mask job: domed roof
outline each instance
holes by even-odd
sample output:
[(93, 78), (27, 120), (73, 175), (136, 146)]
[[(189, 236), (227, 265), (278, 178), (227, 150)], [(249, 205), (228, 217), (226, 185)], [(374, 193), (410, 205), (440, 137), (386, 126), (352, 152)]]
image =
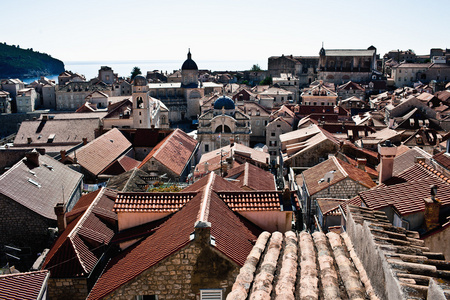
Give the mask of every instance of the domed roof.
[(136, 86), (146, 86), (147, 84), (147, 79), (143, 76), (139, 75), (135, 77), (133, 81), (133, 85)]
[(235, 109), (235, 105), (234, 101), (230, 98), (226, 96), (220, 96), (214, 103), (214, 109), (221, 109), (223, 108), (227, 110), (231, 109)]
[(183, 64), (181, 69), (184, 70), (198, 70), (198, 68), (195, 62), (192, 60), (190, 50), (189, 51), (187, 55), (187, 59)]

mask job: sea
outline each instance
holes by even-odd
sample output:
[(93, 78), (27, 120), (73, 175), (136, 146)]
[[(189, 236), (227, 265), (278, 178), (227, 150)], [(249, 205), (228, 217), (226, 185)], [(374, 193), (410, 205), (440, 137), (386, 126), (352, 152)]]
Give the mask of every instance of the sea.
[[(107, 66), (112, 68), (114, 72), (118, 74), (119, 77), (129, 77), (134, 67), (139, 67), (144, 76), (148, 71), (160, 70), (169, 74), (175, 70), (179, 70), (185, 60), (147, 60), (145, 61), (71, 61), (65, 62), (65, 70), (75, 72), (84, 75), (87, 80), (94, 78), (98, 76), (98, 71), (101, 66)], [(254, 60), (250, 61), (246, 60), (226, 61), (207, 61), (196, 60), (197, 65), (201, 70), (220, 71), (238, 71), (249, 70), (253, 65), (257, 64), (263, 69), (267, 69), (267, 60)], [(26, 83), (30, 83), (40, 78), (36, 77), (37, 78), (19, 78)], [(56, 81), (59, 74), (55, 74), (45, 77)]]

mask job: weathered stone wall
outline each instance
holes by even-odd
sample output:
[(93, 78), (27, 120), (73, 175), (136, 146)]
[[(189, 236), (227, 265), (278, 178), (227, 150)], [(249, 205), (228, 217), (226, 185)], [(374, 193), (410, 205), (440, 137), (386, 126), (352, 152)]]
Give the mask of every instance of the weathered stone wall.
[(86, 299), (87, 295), (88, 295), (87, 280), (86, 278), (50, 278), (48, 282), (48, 300), (64, 300), (68, 299), (77, 300), (81, 300)]
[(285, 163), (286, 166), (295, 167), (312, 167), (317, 164), (320, 163), (319, 158), (327, 159), (329, 154), (335, 154), (338, 149), (338, 145), (328, 140), (325, 141), (317, 144), (305, 152), (300, 155), (297, 155), (287, 160)]
[(22, 121), (27, 120), (33, 120), (33, 118), (39, 118), (42, 112), (45, 112), (43, 111), (39, 111), (37, 112), (22, 113), (4, 114), (0, 114), (0, 137), (5, 137), (11, 134), (18, 132), (18, 130)]
[(33, 254), (41, 251), (45, 248), (49, 246), (49, 240), (48, 227), (56, 227), (56, 220), (50, 220), (28, 209), (7, 197), (3, 195), (0, 195), (0, 233), (0, 246), (5, 244), (18, 247), (30, 247)]
[(158, 295), (158, 299), (195, 299), (200, 292), (200, 289), (222, 289), (225, 296), (231, 291), (232, 285), (239, 271), (239, 266), (234, 263), (210, 246), (202, 247), (200, 243), (192, 242), (174, 254), (144, 272), (106, 297), (104, 299), (132, 299), (137, 295)]
[(430, 251), (433, 252), (443, 253), (445, 257), (446, 260), (450, 260), (450, 247), (447, 245), (450, 245), (450, 226), (446, 226), (443, 230), (433, 234), (424, 238), (425, 246), (430, 248)]
[(311, 196), (311, 199), (324, 198), (349, 199), (355, 197), (359, 193), (363, 191), (368, 190), (368, 188), (357, 182), (348, 178), (334, 184), (327, 188)]

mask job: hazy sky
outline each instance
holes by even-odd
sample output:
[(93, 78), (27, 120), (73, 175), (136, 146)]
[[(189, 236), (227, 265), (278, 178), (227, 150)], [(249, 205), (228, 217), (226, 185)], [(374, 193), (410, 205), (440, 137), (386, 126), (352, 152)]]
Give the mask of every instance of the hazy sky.
[(162, 1), (136, 0), (84, 1), (2, 1), (0, 5), (2, 12), (0, 41), (47, 53), (63, 61), (156, 60), (185, 60), (187, 48), (191, 48), (194, 60), (245, 60), (266, 61), (271, 55), (317, 55), (323, 42), (326, 49), (354, 48), (361, 49), (374, 45), (381, 55), (392, 49), (412, 49), (418, 54), (428, 54), (431, 47), (442, 48), (450, 47), (448, 15), (450, 4), (449, 0), (435, 1), (398, 0), (382, 1), (346, 0), (338, 1), (268, 1), (264, 0), (254, 1), (243, 0), (213, 1), (176, 0)]

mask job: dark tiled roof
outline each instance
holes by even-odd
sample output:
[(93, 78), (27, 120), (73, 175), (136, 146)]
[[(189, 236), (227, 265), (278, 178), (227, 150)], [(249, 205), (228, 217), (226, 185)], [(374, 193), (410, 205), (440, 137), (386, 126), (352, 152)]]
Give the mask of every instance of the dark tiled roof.
[(76, 154), (77, 161), (80, 165), (94, 175), (98, 175), (107, 167), (122, 155), (129, 149), (131, 148), (131, 144), (121, 133), (118, 129), (114, 128), (79, 149), (75, 152), (70, 154), (70, 158), (74, 159)]
[(179, 210), (194, 197), (198, 193), (192, 192), (176, 192), (172, 193), (166, 192), (163, 193), (155, 192), (153, 193), (118, 193), (117, 197), (115, 201), (114, 210), (117, 212), (175, 212)]
[(124, 155), (118, 159), (111, 164), (102, 171), (101, 174), (116, 175), (118, 175), (138, 167), (140, 165), (140, 161), (138, 161), (125, 155)]
[(117, 221), (117, 216), (112, 210), (116, 193), (103, 187), (102, 189), (83, 196), (74, 208), (78, 213), (76, 219), (71, 222), (58, 238), (46, 257), (43, 268), (50, 270), (52, 277), (72, 277), (85, 276), (92, 271), (99, 259), (96, 248), (103, 245), (108, 245), (114, 234), (109, 224)]
[[(83, 138), (87, 138), (87, 141), (92, 141), (95, 137), (94, 131), (99, 127), (99, 123), (100, 121), (98, 117), (88, 119), (84, 118), (85, 119), (57, 119), (49, 120), (23, 121), (21, 125), (14, 141), (14, 146), (24, 146), (28, 145), (28, 138), (31, 138), (32, 144), (39, 146), (47, 143), (58, 145), (76, 144), (81, 143)], [(54, 139), (48, 139), (52, 137)]]
[[(200, 192), (180, 210), (160, 226), (158, 230), (137, 245), (124, 252), (119, 256), (112, 259), (106, 268), (89, 295), (87, 299), (100, 299), (134, 278), (143, 272), (190, 243), (190, 235), (194, 229), (195, 223), (200, 220), (211, 223), (211, 235), (215, 238), (217, 250), (221, 252), (239, 265), (243, 264), (252, 247), (251, 241), (257, 238), (213, 191), (206, 190)], [(213, 173), (209, 173), (207, 187), (212, 187), (217, 176)], [(204, 206), (210, 208), (204, 210)]]
[(0, 299), (10, 299), (33, 300), (38, 299), (39, 296), (43, 296), (43, 292), (47, 290), (46, 289), (47, 281), (49, 273), (47, 270), (31, 272), (5, 275), (0, 275)]
[(148, 178), (149, 174), (139, 169), (135, 168), (119, 175), (112, 177), (108, 182), (107, 187), (122, 192), (146, 192), (148, 184), (146, 178)]
[(167, 137), (151, 151), (138, 167), (141, 168), (146, 163), (153, 157), (176, 174), (181, 174), (192, 155), (197, 145), (197, 141), (189, 136), (180, 129), (176, 129), (172, 134)]
[(82, 179), (82, 175), (50, 157), (46, 155), (39, 155), (39, 166), (35, 166), (24, 159), (17, 163), (6, 172), (0, 176), (0, 193), (10, 198), (29, 209), (46, 218), (56, 220), (56, 216), (54, 212), (54, 206), (59, 202), (68, 201), (78, 187)]

